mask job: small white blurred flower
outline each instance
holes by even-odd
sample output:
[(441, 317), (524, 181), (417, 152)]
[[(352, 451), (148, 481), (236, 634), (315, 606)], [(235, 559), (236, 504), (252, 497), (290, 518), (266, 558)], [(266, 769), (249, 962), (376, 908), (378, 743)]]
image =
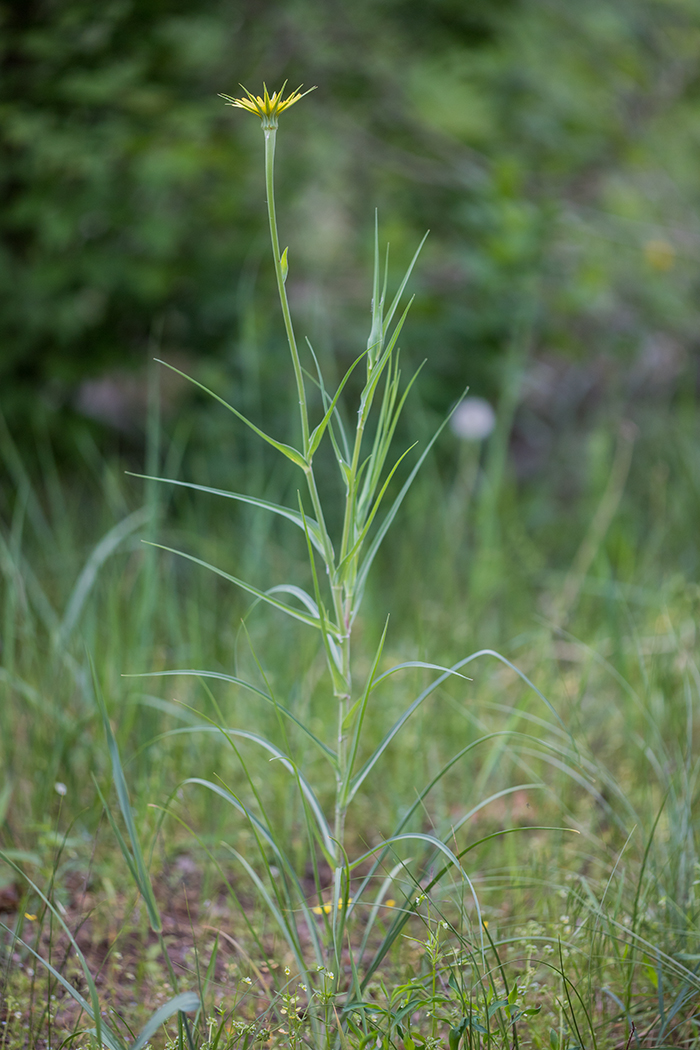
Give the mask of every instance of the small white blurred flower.
[(473, 396), (463, 399), (454, 411), (450, 421), (451, 428), (454, 434), (463, 440), (480, 441), (489, 436), (495, 427), (496, 419), (495, 411), (489, 402), (482, 398)]
[(61, 782), (57, 782), (54, 784), (54, 788), (57, 794), (62, 797), (67, 794), (67, 786)]

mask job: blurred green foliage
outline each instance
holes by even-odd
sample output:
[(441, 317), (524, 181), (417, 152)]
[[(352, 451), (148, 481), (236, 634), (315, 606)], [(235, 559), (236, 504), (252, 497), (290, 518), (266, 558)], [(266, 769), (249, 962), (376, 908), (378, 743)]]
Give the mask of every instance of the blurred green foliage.
[[(302, 323), (322, 354), (348, 357), (366, 340), (368, 238), (375, 204), (399, 267), (427, 227), (432, 231), (417, 280), (418, 295), (407, 349), (412, 361), (429, 358), (421, 388), (440, 409), (470, 381), (474, 392), (497, 395), (503, 358), (519, 324), (531, 332), (536, 416), (571, 418), (604, 387), (630, 398), (672, 387), (695, 351), (700, 141), (700, 8), (691, 0), (592, 0), (581, 7), (559, 0), (360, 0), (351, 5), (317, 0), (202, 0), (196, 6), (183, 0), (28, 0), (0, 3), (1, 78), (0, 406), (18, 424), (29, 408), (62, 420), (80, 404), (79, 383), (115, 368), (141, 366), (157, 343), (163, 354), (220, 361), (244, 400), (254, 400), (264, 379), (268, 412), (276, 379), (281, 326), (262, 304), (270, 301), (259, 131), (253, 118), (225, 109), (216, 92), (269, 84), (317, 84), (319, 89), (286, 117), (280, 143), (282, 238), (290, 244), (290, 292)], [(557, 362), (562, 356), (582, 362), (563, 399)]]

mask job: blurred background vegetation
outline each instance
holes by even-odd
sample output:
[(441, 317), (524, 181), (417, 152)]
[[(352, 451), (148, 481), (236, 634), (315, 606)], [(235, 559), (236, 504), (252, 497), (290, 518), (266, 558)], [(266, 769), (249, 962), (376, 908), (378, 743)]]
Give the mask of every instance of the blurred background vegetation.
[(45, 424), (62, 440), (83, 417), (95, 418), (138, 444), (143, 427), (143, 367), (155, 349), (236, 389), (239, 403), (259, 399), (260, 384), (277, 389), (281, 400), (266, 395), (266, 412), (285, 401), (280, 365), (280, 326), (265, 308), (270, 290), (258, 127), (216, 97), (238, 86), (317, 84), (319, 89), (286, 121), (278, 159), (284, 241), (291, 245), (291, 292), (305, 331), (324, 355), (353, 356), (366, 337), (370, 231), (375, 206), (399, 267), (427, 227), (432, 230), (414, 288), (418, 295), (406, 352), (414, 363), (426, 358), (421, 395), (441, 412), (469, 382), (473, 391), (493, 399), (500, 394), (503, 362), (518, 327), (527, 328), (527, 377), (514, 442), (521, 475), (543, 467), (558, 428), (612, 396), (626, 404), (666, 397), (697, 375), (696, 319), (700, 137), (700, 11), (693, 0), (594, 0), (575, 10), (564, 0), (361, 0), (352, 5), (318, 0), (104, 0), (29, 0), (0, 4), (2, 61), (1, 113), (0, 404), (11, 428), (26, 437), (28, 420)]

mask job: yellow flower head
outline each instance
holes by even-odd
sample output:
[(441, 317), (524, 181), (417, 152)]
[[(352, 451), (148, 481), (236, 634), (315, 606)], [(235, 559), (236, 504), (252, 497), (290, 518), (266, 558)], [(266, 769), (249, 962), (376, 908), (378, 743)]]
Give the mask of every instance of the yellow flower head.
[(241, 98), (234, 98), (225, 94), (219, 96), (226, 100), (226, 104), (246, 110), (260, 117), (264, 130), (276, 129), (278, 125), (278, 116), (286, 109), (293, 105), (311, 91), (316, 89), (313, 87), (302, 93), (301, 86), (290, 93), (286, 99), (281, 98), (288, 81), (285, 81), (281, 89), (270, 96), (266, 85), (263, 83), (263, 97), (255, 96), (241, 85), (247, 97)]

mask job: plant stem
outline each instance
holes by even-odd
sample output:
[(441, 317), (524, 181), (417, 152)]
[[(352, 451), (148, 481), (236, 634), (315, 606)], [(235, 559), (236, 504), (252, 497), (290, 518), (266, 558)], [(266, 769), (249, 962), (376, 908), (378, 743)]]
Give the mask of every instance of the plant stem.
[[(350, 653), (350, 617), (343, 601), (342, 589), (336, 581), (334, 552), (325, 524), (321, 501), (317, 490), (312, 468), (310, 462), (305, 471), (310, 497), (323, 540), (324, 558), (332, 591), (334, 611), (338, 626), (345, 632), (341, 645), (342, 658), (340, 671), (344, 689), (334, 689), (338, 718), (337, 739), (339, 770), (336, 793), (334, 829), (335, 837), (341, 845), (344, 839), (345, 807), (343, 803), (343, 787), (346, 761), (344, 721), (348, 708), (351, 692)], [(308, 412), (301, 365), (285, 287), (276, 217), (274, 189), (274, 163), (276, 136), (276, 129), (264, 127), (265, 149), (265, 171), (268, 214), (275, 272), (280, 302), (296, 380), (301, 418), (303, 454), (308, 458), (310, 446)], [(358, 452), (357, 448), (355, 459), (355, 469)]]
[(309, 430), (307, 406), (301, 366), (286, 292), (285, 281), (282, 270), (275, 206), (274, 189), (274, 164), (276, 128), (264, 128), (265, 148), (265, 169), (267, 205), (272, 246), (276, 278), (287, 338), (289, 344), (297, 387), (301, 420), (303, 455), (307, 457), (309, 448)]

